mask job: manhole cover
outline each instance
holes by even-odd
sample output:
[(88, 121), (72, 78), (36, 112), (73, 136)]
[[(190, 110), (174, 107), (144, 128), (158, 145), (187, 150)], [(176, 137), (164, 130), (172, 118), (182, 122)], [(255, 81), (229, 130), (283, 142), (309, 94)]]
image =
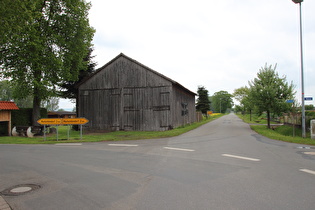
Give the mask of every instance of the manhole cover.
[(14, 196), (21, 195), (29, 192), (40, 188), (40, 186), (35, 184), (20, 184), (22, 185), (17, 185), (9, 188), (5, 190), (0, 193), (1, 195)]
[(10, 192), (15, 193), (24, 193), (32, 190), (32, 188), (30, 187), (16, 187), (18, 188), (14, 188), (10, 190)]

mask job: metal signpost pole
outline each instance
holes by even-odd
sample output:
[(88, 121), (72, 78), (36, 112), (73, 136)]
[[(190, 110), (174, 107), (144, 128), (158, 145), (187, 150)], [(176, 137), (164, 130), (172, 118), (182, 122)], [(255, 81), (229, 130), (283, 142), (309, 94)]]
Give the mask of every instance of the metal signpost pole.
[(300, 47), (301, 65), (301, 89), (302, 97), (301, 95), (302, 103), (302, 137), (305, 138), (306, 136), (305, 119), (305, 106), (304, 99), (305, 101), (304, 92), (304, 74), (303, 57), (303, 47), (302, 30), (302, 14), (301, 3), (304, 1), (302, 0), (292, 0), (294, 3), (299, 4), (299, 8), (300, 24)]
[(80, 126), (80, 140), (82, 140), (82, 123)]
[(44, 125), (44, 141), (46, 141), (46, 125)]

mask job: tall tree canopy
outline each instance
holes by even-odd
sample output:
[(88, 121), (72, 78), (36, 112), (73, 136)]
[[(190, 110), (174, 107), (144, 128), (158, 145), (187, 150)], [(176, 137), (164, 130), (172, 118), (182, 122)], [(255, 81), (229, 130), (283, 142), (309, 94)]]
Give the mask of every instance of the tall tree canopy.
[(212, 107), (215, 112), (224, 113), (234, 105), (232, 97), (233, 96), (226, 91), (220, 91), (215, 93), (214, 94), (211, 98), (212, 98)]
[(1, 17), (0, 22), (0, 76), (9, 79), (16, 88), (14, 94), (17, 97), (22, 98), (33, 95), (33, 125), (39, 119), (40, 102), (55, 95), (58, 89), (58, 85), (62, 81), (69, 81), (78, 79), (79, 70), (86, 66), (88, 62), (84, 62), (84, 58), (88, 53), (94, 33), (94, 29), (90, 27), (88, 19), (88, 11), (91, 5), (83, 0), (34, 0), (30, 1), (18, 0), (2, 0), (0, 3), (0, 13)]
[(250, 88), (250, 97), (260, 113), (267, 111), (268, 128), (270, 128), (270, 121), (271, 117), (270, 114), (272, 113), (279, 114), (290, 109), (290, 104), (286, 103), (286, 100), (293, 99), (295, 93), (294, 86), (291, 81), (291, 85), (286, 81), (286, 77), (284, 75), (281, 79), (276, 71), (276, 64), (273, 68), (272, 65), (268, 66), (267, 67), (267, 63), (265, 66), (261, 68), (257, 74), (257, 78), (249, 82)]
[(206, 88), (202, 86), (199, 86), (197, 91), (198, 97), (196, 106), (196, 110), (199, 111), (200, 111), (204, 114), (206, 114), (210, 109), (210, 103), (209, 99), (208, 90), (204, 89)]

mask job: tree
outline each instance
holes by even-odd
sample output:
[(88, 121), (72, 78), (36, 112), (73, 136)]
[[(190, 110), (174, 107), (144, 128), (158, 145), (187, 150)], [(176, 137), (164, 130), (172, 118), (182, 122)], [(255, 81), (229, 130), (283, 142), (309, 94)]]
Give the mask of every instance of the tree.
[(88, 19), (88, 11), (91, 5), (83, 0), (35, 0), (31, 1), (17, 0), (2, 0), (0, 3), (1, 26), (0, 31), (1, 36), (0, 41), (0, 76), (9, 79), (12, 84), (16, 86), (14, 95), (20, 98), (24, 98), (30, 95), (33, 97), (33, 124), (37, 124), (37, 121), (40, 116), (40, 105), (41, 101), (56, 95), (58, 89), (58, 85), (62, 81), (77, 80), (80, 68), (81, 69), (88, 64), (82, 60), (87, 54), (90, 47), (94, 32), (94, 29), (90, 27)]
[(254, 108), (254, 104), (250, 97), (250, 88), (249, 88), (246, 86), (239, 88), (234, 90), (233, 97), (238, 101), (239, 101), (243, 108), (242, 112), (249, 111), (250, 113), (250, 119), (251, 121), (251, 116), (253, 108)]
[(250, 89), (250, 95), (251, 99), (257, 108), (260, 114), (266, 112), (267, 114), (268, 128), (270, 128), (271, 113), (278, 114), (282, 112), (288, 111), (290, 108), (290, 104), (286, 103), (286, 100), (292, 99), (295, 93), (294, 90), (294, 84), (286, 82), (286, 78), (284, 75), (281, 79), (276, 71), (276, 64), (273, 68), (271, 64), (269, 67), (266, 63), (265, 66), (261, 68), (257, 74), (257, 79), (256, 77), (253, 81), (249, 81)]
[(72, 99), (76, 100), (76, 113), (79, 113), (78, 108), (78, 90), (76, 86), (78, 84), (84, 79), (90, 75), (95, 72), (95, 66), (98, 65), (94, 62), (92, 60), (94, 56), (91, 55), (93, 51), (93, 49), (91, 48), (89, 48), (88, 52), (84, 59), (82, 60), (85, 62), (87, 62), (87, 66), (83, 66), (83, 68), (79, 70), (78, 80), (63, 81), (60, 85), (60, 86), (62, 89), (60, 92), (60, 96), (64, 98)]
[(47, 109), (47, 111), (57, 111), (59, 108), (59, 98), (57, 97), (52, 97), (50, 98), (46, 99), (48, 100), (43, 100), (41, 103), (41, 107), (43, 107)]
[(28, 96), (24, 98), (16, 98), (13, 93), (15, 92), (14, 89), (15, 87), (10, 84), (10, 81), (6, 80), (2, 80), (4, 81), (0, 81), (0, 101), (14, 101), (16, 105), (20, 108), (31, 108), (32, 106), (32, 98), (29, 96)]
[(0, 101), (11, 101), (13, 97), (12, 94), (12, 89), (8, 80), (2, 80), (4, 81), (0, 81)]
[(201, 111), (203, 114), (207, 114), (207, 110), (208, 112), (210, 109), (210, 103), (208, 94), (208, 90), (206, 90), (204, 86), (199, 86), (197, 91), (198, 97), (197, 101), (196, 108), (197, 111)]
[(212, 97), (212, 107), (215, 112), (221, 113), (225, 113), (227, 110), (232, 108), (234, 104), (232, 99), (232, 95), (230, 94), (226, 91), (221, 91), (214, 93), (214, 95)]
[(312, 104), (308, 104), (310, 105), (305, 105), (305, 110), (314, 110), (314, 105)]

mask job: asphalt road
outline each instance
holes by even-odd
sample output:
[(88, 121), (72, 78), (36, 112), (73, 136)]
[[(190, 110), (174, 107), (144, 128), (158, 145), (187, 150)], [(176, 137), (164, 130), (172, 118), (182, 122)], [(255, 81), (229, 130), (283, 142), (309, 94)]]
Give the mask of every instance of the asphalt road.
[[(0, 194), (13, 209), (23, 210), (76, 209), (104, 209), (123, 210), (127, 209), (144, 210), (186, 210), (220, 209), (224, 210), (233, 209), (249, 210), (256, 209), (300, 209), (315, 209), (315, 149), (301, 145), (287, 143), (268, 139), (257, 134), (238, 118), (234, 114), (230, 114), (183, 135), (174, 138), (136, 141), (110, 142), (75, 144), (39, 145), (0, 145)], [(23, 194), (11, 195), (3, 195), (4, 191), (11, 187), (23, 184), (35, 184), (41, 187)]]

